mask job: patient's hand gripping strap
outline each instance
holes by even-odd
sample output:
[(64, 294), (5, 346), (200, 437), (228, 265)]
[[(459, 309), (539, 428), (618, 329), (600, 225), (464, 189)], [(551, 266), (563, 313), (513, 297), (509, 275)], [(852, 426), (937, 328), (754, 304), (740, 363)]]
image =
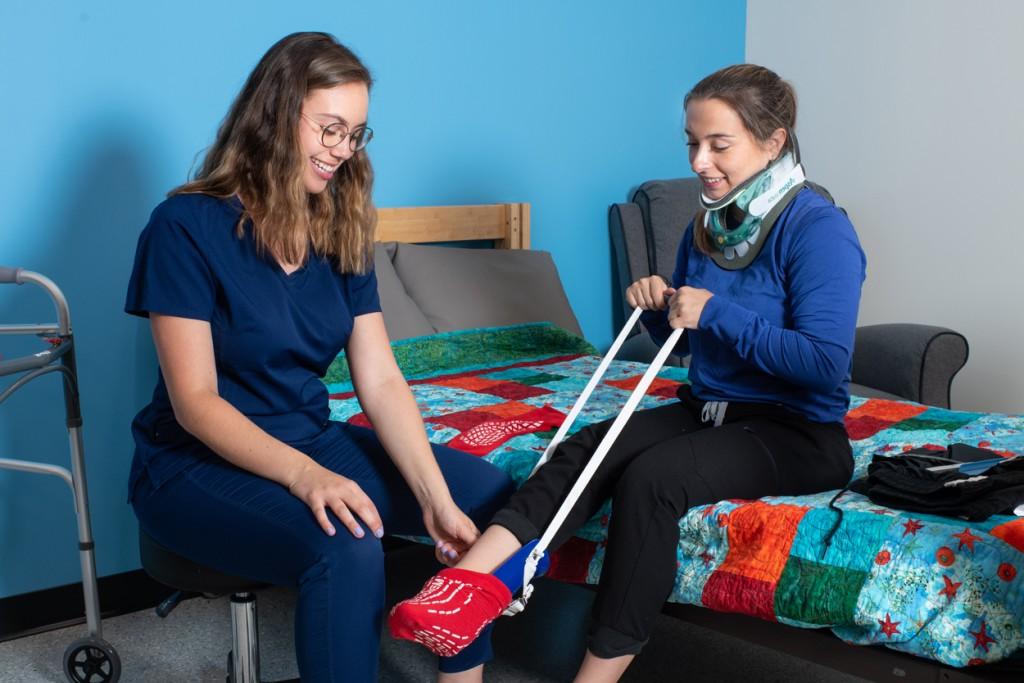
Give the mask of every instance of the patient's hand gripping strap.
[[(523, 610), (533, 590), (531, 582), (539, 562), (557, 532), (636, 408), (677, 343), (684, 330), (680, 328), (674, 330), (653, 360), (564, 500), (539, 541), (525, 562), (521, 597), (514, 601), (505, 611), (505, 615), (515, 615)], [(638, 320), (641, 310), (637, 308), (627, 323), (572, 409), (569, 416), (554, 438), (542, 458), (542, 462), (546, 459), (580, 411), (596, 385), (621, 346), (627, 333)]]

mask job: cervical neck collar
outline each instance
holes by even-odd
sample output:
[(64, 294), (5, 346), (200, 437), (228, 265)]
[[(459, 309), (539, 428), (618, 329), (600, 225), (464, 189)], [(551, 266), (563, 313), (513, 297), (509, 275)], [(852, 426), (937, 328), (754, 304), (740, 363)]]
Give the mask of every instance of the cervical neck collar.
[[(743, 267), (749, 263), (759, 250), (778, 212), (774, 213), (769, 225), (762, 229), (766, 216), (785, 198), (795, 196), (794, 189), (799, 189), (805, 180), (804, 172), (797, 153), (786, 154), (718, 200), (711, 200), (701, 193), (700, 203), (705, 210), (704, 225), (721, 254), (725, 263), (739, 261), (725, 266), (731, 269)], [(728, 230), (726, 215), (734, 203), (742, 218), (738, 226)], [(722, 258), (714, 258), (722, 266)], [(752, 247), (756, 247), (746, 259)]]

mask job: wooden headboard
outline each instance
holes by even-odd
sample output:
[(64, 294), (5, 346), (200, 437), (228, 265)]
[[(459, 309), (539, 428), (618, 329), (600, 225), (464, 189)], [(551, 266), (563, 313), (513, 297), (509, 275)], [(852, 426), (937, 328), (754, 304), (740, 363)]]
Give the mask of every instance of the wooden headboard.
[(526, 202), (482, 205), (385, 208), (377, 209), (378, 221), (375, 240), (422, 243), (479, 240), (494, 240), (496, 248), (511, 249), (528, 249), (530, 233), (530, 205)]

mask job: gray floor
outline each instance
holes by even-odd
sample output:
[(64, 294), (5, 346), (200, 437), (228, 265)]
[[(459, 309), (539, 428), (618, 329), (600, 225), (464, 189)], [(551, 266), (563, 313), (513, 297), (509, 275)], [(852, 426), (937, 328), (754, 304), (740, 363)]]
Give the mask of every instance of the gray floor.
[[(160, 619), (150, 610), (103, 620), (104, 636), (119, 652), (123, 667), (121, 680), (127, 683), (222, 683), (230, 637), (229, 609), (226, 600), (195, 599), (184, 602), (166, 619)], [(663, 616), (648, 646), (623, 678), (628, 683), (674, 681), (693, 683), (733, 681), (763, 682), (856, 683), (863, 680), (844, 675)], [(496, 683), (548, 683), (571, 680), (583, 653), (582, 629), (593, 593), (583, 588), (543, 581), (531, 606), (524, 614), (502, 620), (495, 637), (496, 660), (489, 666), (486, 681)], [(66, 645), (85, 633), (80, 625), (0, 644), (0, 682), (43, 683), (64, 681), (61, 658)], [(269, 680), (296, 677), (291, 630), (293, 596), (286, 590), (277, 589), (260, 592), (259, 605), (263, 678)], [(380, 681), (388, 683), (418, 683), (433, 680), (434, 658), (419, 645), (382, 638)], [(414, 548), (389, 554), (392, 599), (406, 597), (417, 590), (429, 571), (422, 552)]]

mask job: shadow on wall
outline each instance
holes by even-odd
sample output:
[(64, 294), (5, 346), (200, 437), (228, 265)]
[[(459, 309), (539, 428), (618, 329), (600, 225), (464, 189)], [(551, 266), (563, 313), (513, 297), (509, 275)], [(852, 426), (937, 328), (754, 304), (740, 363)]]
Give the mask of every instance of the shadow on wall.
[[(67, 139), (77, 150), (66, 167), (54, 166), (51, 183), (39, 195), (38, 221), (13, 229), (34, 231), (26, 260), (9, 265), (36, 271), (55, 281), (68, 299), (75, 342), (84, 425), (83, 431), (93, 533), (97, 544), (97, 561), (100, 575), (130, 570), (138, 566), (135, 520), (126, 502), (126, 480), (131, 456), (130, 419), (152, 392), (156, 363), (147, 327), (121, 312), (137, 237), (155, 203), (166, 189), (155, 186), (153, 145), (123, 113), (105, 112), (75, 128)], [(67, 487), (55, 477), (0, 470), (0, 597), (80, 581), (73, 500)], [(0, 406), (0, 456), (46, 462), (68, 467), (70, 461), (59, 376), (54, 374), (35, 380)], [(5, 286), (0, 293), (0, 323), (48, 322), (55, 319), (54, 308), (35, 285)], [(18, 354), (39, 350), (41, 343), (31, 339), (18, 341)]]

